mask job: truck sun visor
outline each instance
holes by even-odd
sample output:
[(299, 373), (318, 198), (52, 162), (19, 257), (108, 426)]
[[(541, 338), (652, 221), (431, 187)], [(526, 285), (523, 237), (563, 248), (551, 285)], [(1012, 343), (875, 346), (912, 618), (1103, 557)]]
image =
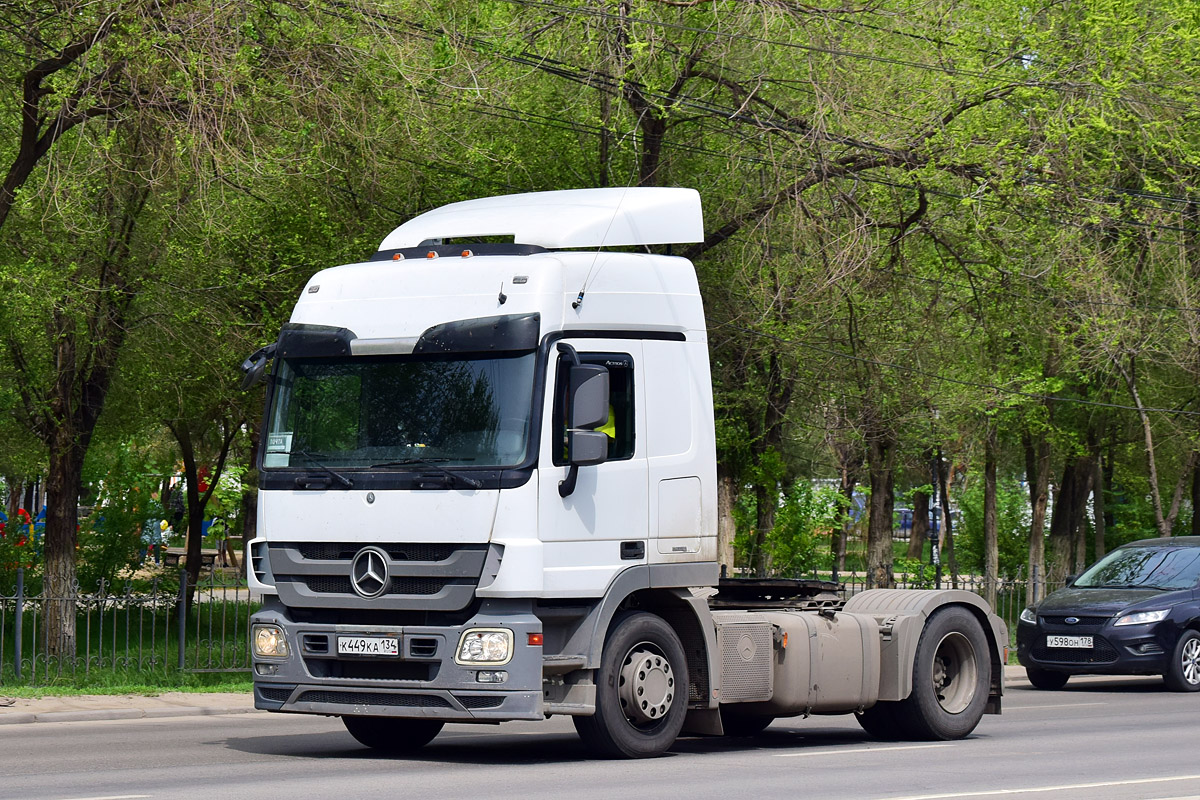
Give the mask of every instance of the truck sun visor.
[(350, 355), (350, 342), (357, 337), (348, 328), (317, 325), (287, 323), (282, 328), (278, 342), (277, 354), (284, 358), (307, 357), (329, 357)]
[(414, 347), (413, 354), (433, 354), (449, 352), (491, 352), (531, 350), (537, 348), (540, 331), (540, 315), (536, 313), (518, 315), (496, 316), (455, 321), (436, 325), (425, 330)]

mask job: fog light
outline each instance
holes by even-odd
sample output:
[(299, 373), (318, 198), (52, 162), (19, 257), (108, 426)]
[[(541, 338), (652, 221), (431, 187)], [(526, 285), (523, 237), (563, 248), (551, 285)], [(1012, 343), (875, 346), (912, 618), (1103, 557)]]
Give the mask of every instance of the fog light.
[(507, 663), (511, 658), (513, 647), (513, 633), (508, 629), (472, 629), (462, 633), (455, 661), (460, 664), (479, 664), (502, 665)]
[(271, 663), (255, 663), (255, 673), (261, 676), (273, 676), (278, 674), (278, 665)]
[(283, 658), (289, 654), (286, 638), (281, 627), (277, 625), (255, 625), (252, 634), (254, 656), (264, 657)]
[(484, 683), (500, 684), (506, 682), (508, 675), (507, 671), (497, 670), (495, 671), (481, 671), (477, 672), (477, 682)]

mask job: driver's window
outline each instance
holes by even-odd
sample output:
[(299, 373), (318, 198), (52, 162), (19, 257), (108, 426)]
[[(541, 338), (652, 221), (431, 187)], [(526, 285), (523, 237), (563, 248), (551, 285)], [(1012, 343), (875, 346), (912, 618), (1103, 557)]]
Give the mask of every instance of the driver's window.
[[(635, 447), (635, 434), (633, 360), (629, 354), (606, 353), (578, 353), (581, 363), (607, 366), (609, 373), (609, 420), (595, 429), (608, 435), (608, 461), (633, 458)], [(560, 355), (558, 359), (553, 426), (556, 433), (556, 439), (563, 442), (563, 448), (555, 448), (554, 462), (557, 466), (566, 464), (566, 430), (565, 411), (567, 390), (566, 379), (570, 360)]]

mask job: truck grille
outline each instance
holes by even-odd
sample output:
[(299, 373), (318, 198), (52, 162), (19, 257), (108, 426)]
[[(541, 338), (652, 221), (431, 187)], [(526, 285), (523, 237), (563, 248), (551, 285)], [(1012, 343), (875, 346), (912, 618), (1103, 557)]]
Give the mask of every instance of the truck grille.
[[(269, 546), (270, 571), (282, 602), (289, 607), (334, 608), (364, 610), (458, 611), (471, 604), (489, 552), (488, 544), (411, 543), (399, 542), (364, 543), (308, 542), (297, 543), (271, 542)], [(356, 592), (352, 580), (352, 567), (358, 554), (368, 545), (386, 553), (387, 584), (376, 596), (364, 597)]]

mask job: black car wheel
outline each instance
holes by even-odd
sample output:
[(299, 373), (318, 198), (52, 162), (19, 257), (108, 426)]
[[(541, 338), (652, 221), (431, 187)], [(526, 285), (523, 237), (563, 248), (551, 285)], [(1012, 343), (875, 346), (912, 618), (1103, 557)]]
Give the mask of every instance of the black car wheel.
[(1194, 630), (1187, 630), (1182, 633), (1176, 645), (1168, 671), (1164, 676), (1167, 687), (1173, 691), (1192, 692), (1200, 690), (1200, 633)]
[(1027, 666), (1026, 670), (1028, 679), (1035, 688), (1043, 690), (1055, 690), (1062, 689), (1068, 681), (1069, 675), (1065, 673), (1055, 672)]

